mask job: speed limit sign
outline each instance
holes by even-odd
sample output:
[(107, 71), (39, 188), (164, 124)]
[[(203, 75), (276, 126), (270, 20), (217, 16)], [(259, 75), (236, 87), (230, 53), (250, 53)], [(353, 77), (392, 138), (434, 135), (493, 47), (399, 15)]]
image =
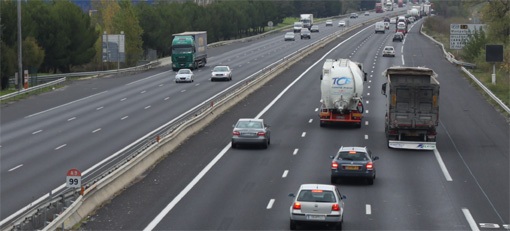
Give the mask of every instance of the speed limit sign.
[(81, 174), (79, 170), (75, 169), (72, 169), (67, 172), (66, 183), (68, 188), (80, 188), (81, 186)]

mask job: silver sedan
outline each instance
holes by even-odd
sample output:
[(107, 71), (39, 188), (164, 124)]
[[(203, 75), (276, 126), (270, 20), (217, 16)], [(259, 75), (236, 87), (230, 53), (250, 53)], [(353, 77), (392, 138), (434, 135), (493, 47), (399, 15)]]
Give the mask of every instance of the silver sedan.
[(270, 144), (270, 136), (271, 132), (268, 125), (264, 123), (263, 119), (250, 119), (239, 119), (237, 123), (233, 127), (233, 133), (232, 140), (231, 144), (232, 148), (236, 148), (240, 144), (258, 144), (263, 146), (263, 148), (267, 148)]
[(176, 75), (175, 77), (175, 81), (176, 83), (183, 82), (193, 82), (194, 80), (194, 76), (193, 72), (189, 69), (180, 69)]
[(337, 187), (333, 185), (317, 184), (302, 184), (296, 194), (290, 193), (289, 196), (295, 198), (290, 208), (290, 229), (295, 231), (297, 225), (306, 224), (324, 224), (333, 226), (339, 230), (342, 229), (344, 209), (344, 203), (343, 201), (346, 197), (340, 193)]
[(211, 81), (214, 81), (218, 79), (227, 80), (232, 80), (232, 71), (229, 66), (216, 66), (212, 71), (211, 77)]

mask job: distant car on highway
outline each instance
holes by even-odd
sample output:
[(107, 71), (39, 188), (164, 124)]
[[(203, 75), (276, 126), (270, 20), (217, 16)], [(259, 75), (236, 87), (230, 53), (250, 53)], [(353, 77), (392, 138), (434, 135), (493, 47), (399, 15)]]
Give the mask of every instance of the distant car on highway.
[(319, 26), (318, 25), (314, 25), (310, 28), (310, 32), (313, 32), (311, 33), (315, 32), (319, 32)]
[(376, 171), (374, 161), (380, 158), (372, 155), (371, 151), (364, 147), (341, 147), (335, 156), (329, 156), (333, 159), (331, 166), (331, 182), (332, 184), (336, 183), (339, 179), (346, 178), (363, 178), (367, 180), (368, 184), (372, 185), (374, 180), (376, 177)]
[(351, 13), (350, 18), (358, 18), (358, 14), (356, 13)]
[(284, 37), (284, 41), (295, 41), (295, 33), (293, 32), (287, 32)]
[(344, 209), (344, 204), (343, 200), (347, 196), (342, 195), (336, 186), (323, 184), (302, 184), (298, 190), (297, 194), (290, 193), (289, 196), (295, 198), (290, 208), (290, 229), (295, 230), (299, 225), (308, 224), (322, 224), (335, 227), (338, 231), (342, 229)]
[(390, 24), (396, 24), (397, 20), (396, 18), (391, 18), (390, 20)]
[(213, 68), (211, 76), (211, 81), (214, 81), (218, 79), (225, 80), (232, 80), (232, 72), (229, 66), (217, 66)]
[(339, 21), (338, 26), (341, 27), (345, 27), (346, 26), (346, 22), (344, 20), (340, 20), (342, 21)]
[(391, 41), (398, 41), (402, 42), (404, 38), (404, 36), (402, 32), (396, 32), (393, 37), (393, 40)]
[(231, 148), (237, 148), (239, 144), (258, 144), (263, 146), (263, 148), (267, 148), (270, 144), (270, 139), (271, 131), (268, 125), (265, 124), (263, 119), (259, 119), (243, 118), (244, 119), (239, 119), (237, 123), (233, 127), (233, 134), (231, 144)]
[(301, 39), (305, 38), (310, 39), (311, 39), (311, 34), (310, 30), (309, 30), (306, 28), (302, 28), (300, 34)]
[(395, 57), (395, 51), (393, 46), (385, 46), (382, 53), (383, 57), (388, 56)]
[(333, 26), (333, 21), (331, 20), (326, 20), (326, 24), (325, 22), (326, 27), (329, 26)]
[(365, 16), (369, 16), (370, 15), (369, 11), (366, 11), (364, 14)]
[(189, 69), (180, 69), (177, 73), (175, 77), (175, 81), (176, 83), (183, 82), (193, 82), (194, 80), (194, 76), (193, 72)]

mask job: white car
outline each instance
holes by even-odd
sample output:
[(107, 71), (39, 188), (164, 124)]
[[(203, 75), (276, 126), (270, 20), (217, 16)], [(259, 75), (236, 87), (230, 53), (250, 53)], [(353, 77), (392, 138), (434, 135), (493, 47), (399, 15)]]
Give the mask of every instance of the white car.
[(393, 46), (385, 46), (382, 53), (383, 57), (386, 56), (396, 57), (395, 56), (395, 50)]
[(295, 198), (290, 208), (290, 229), (295, 230), (298, 225), (309, 223), (320, 223), (333, 226), (338, 230), (342, 229), (344, 209), (344, 203), (343, 201), (346, 197), (340, 193), (338, 188), (334, 185), (318, 184), (302, 184), (296, 194), (290, 193), (289, 196)]
[(369, 11), (366, 11), (364, 14), (365, 16), (369, 16), (370, 15)]
[(333, 21), (331, 20), (326, 20), (326, 22), (325, 26), (333, 26)]
[(284, 41), (295, 41), (295, 34), (292, 32), (287, 32), (284, 37)]
[(396, 24), (397, 20), (396, 18), (391, 18), (390, 20), (390, 24)]
[(218, 79), (224, 80), (228, 80), (228, 81), (232, 80), (232, 72), (229, 66), (216, 66), (212, 71), (211, 77), (211, 81), (214, 81)]
[(193, 82), (194, 80), (194, 76), (193, 72), (189, 69), (180, 69), (177, 73), (175, 77), (175, 81), (176, 83), (183, 82)]
[(339, 20), (338, 26), (341, 27), (345, 27), (346, 26), (346, 22), (342, 20), (340, 22)]

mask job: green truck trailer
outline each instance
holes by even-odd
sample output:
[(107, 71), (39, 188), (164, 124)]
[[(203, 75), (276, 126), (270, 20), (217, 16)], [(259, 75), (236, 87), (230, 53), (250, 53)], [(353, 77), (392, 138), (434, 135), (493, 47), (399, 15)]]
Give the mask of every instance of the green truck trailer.
[(203, 67), (207, 62), (207, 31), (200, 31), (198, 32), (185, 32), (172, 35), (172, 69), (176, 71), (183, 68), (192, 69), (196, 69), (199, 67)]

